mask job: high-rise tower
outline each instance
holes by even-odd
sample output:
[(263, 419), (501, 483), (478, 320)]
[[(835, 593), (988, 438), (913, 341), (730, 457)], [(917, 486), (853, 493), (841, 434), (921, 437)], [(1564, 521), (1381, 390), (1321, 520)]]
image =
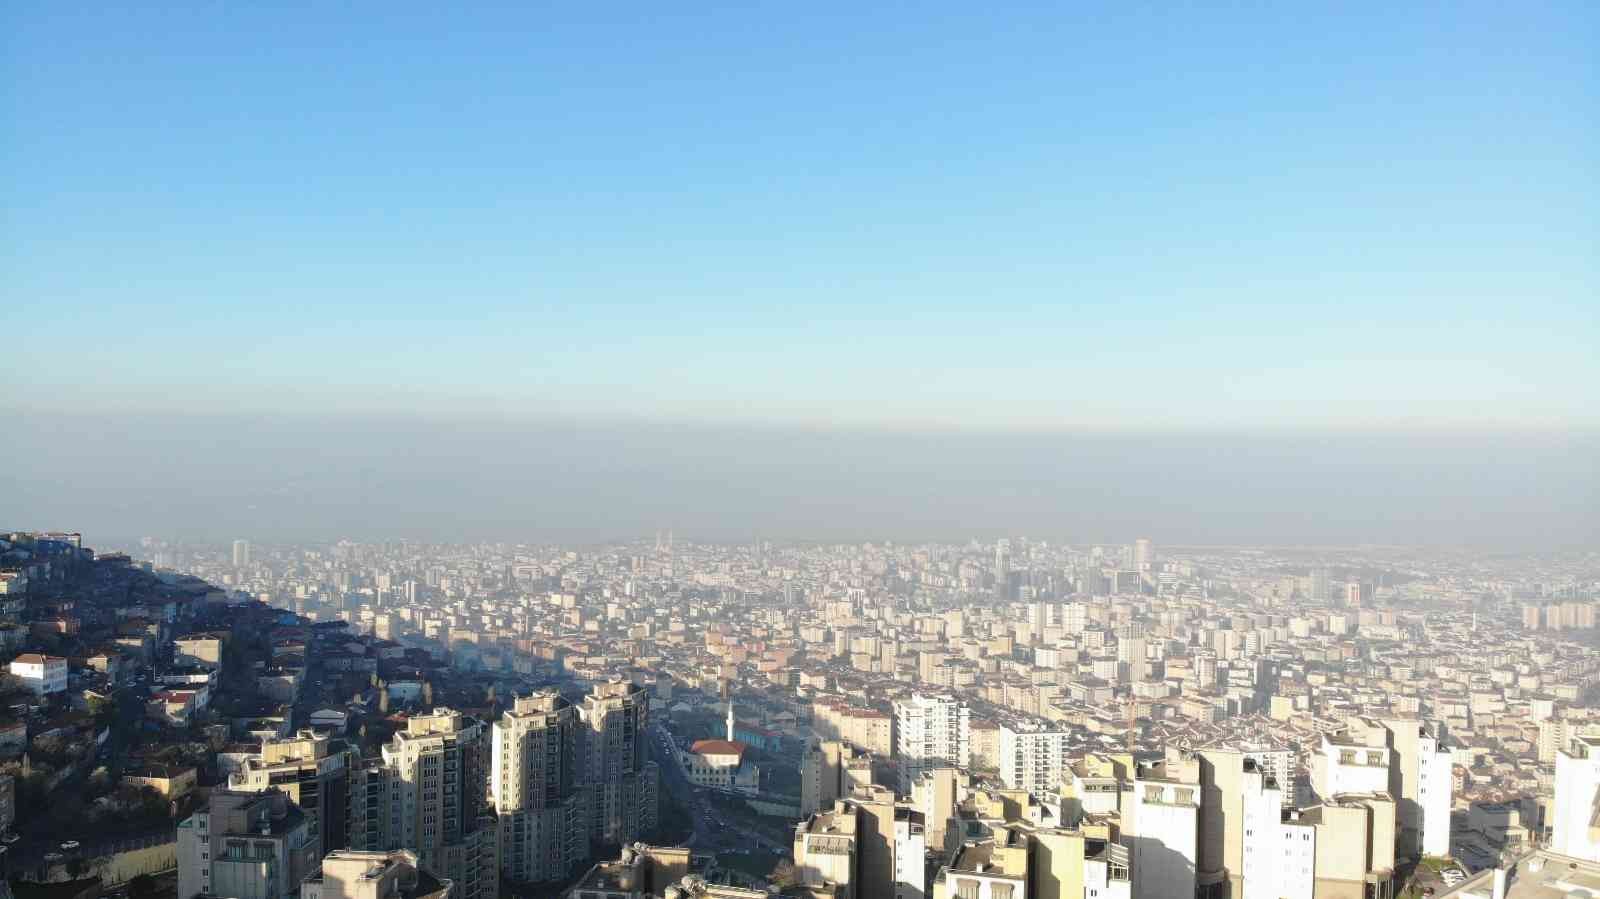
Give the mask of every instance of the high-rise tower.
[(578, 779), (578, 723), (576, 709), (553, 689), (514, 699), (513, 706), (494, 724), (489, 796), (498, 818), (500, 868), (506, 877), (521, 882), (540, 882), (564, 878), (589, 857), (586, 793)]

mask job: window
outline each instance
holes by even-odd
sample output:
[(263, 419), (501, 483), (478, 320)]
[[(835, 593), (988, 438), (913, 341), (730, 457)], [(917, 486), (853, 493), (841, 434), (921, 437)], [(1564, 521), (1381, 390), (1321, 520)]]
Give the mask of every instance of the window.
[(979, 899), (980, 891), (980, 881), (963, 879), (957, 882), (956, 893), (957, 899)]

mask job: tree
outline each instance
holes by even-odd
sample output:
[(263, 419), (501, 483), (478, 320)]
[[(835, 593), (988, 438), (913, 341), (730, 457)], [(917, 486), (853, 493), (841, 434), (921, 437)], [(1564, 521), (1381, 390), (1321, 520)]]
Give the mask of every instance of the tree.
[(781, 888), (786, 888), (798, 884), (800, 880), (798, 869), (790, 859), (785, 858), (779, 861), (768, 878), (772, 884)]

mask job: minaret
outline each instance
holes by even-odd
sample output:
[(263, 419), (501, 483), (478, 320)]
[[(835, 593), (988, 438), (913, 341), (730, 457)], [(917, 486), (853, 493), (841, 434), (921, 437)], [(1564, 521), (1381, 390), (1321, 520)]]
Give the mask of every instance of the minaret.
[(734, 707), (730, 694), (727, 704), (727, 719), (726, 723), (727, 731), (726, 739), (731, 742), (735, 740), (735, 716)]

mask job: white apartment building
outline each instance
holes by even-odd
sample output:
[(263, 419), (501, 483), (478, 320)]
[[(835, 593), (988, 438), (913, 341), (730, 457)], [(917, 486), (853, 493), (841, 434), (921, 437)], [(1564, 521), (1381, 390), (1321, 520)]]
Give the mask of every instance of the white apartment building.
[(901, 765), (901, 793), (909, 793), (911, 784), (923, 770), (939, 767), (969, 767), (971, 760), (970, 710), (965, 702), (954, 697), (914, 694), (910, 699), (894, 702), (895, 754)]
[(65, 692), (67, 688), (67, 661), (63, 658), (32, 653), (27, 653), (18, 656), (9, 663), (9, 673), (18, 678), (39, 698), (52, 693)]
[(1283, 787), (1276, 779), (1253, 762), (1248, 762), (1241, 779), (1243, 820), (1242, 837), (1243, 860), (1242, 899), (1313, 899), (1315, 884), (1316, 835), (1314, 826), (1285, 820), (1282, 802)]
[(1452, 752), (1441, 747), (1436, 737), (1426, 735), (1418, 737), (1420, 786), (1417, 800), (1422, 816), (1422, 852), (1426, 855), (1442, 857), (1449, 854), (1454, 782)]
[(1133, 885), (1133, 899), (1168, 899), (1195, 895), (1198, 864), (1198, 825), (1200, 786), (1142, 774), (1135, 778), (1123, 804), (1124, 825), (1123, 840), (1129, 851)]
[(1554, 789), (1554, 807), (1551, 819), (1551, 850), (1557, 853), (1600, 863), (1600, 840), (1593, 826), (1597, 815), (1596, 796), (1600, 788), (1600, 737), (1579, 736), (1573, 739), (1570, 745), (1557, 753)]
[(999, 767), (1002, 779), (1007, 787), (1041, 794), (1054, 793), (1060, 788), (1068, 763), (1067, 758), (1073, 747), (1074, 740), (1071, 732), (1056, 730), (1030, 729), (1020, 724), (1015, 726), (1002, 724), (999, 734)]
[(895, 899), (924, 899), (926, 885), (926, 852), (925, 817), (921, 811), (898, 805), (894, 808), (894, 863)]
[(1347, 735), (1331, 735), (1323, 734), (1319, 748), (1313, 757), (1311, 765), (1312, 788), (1316, 795), (1324, 800), (1341, 794), (1352, 793), (1387, 793), (1390, 789), (1390, 768), (1394, 751), (1383, 745), (1373, 746), (1364, 744)]

